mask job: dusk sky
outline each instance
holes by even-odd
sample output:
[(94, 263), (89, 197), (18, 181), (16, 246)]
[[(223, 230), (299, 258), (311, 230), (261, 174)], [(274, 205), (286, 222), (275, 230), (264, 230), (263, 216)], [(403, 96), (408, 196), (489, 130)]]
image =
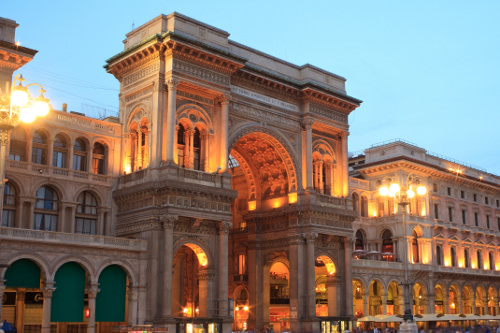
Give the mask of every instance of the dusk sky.
[(86, 1), (9, 1), (1, 0), (0, 16), (17, 21), (16, 38), (22, 45), (39, 51), (32, 62), (20, 69), (27, 83), (37, 82), (43, 85), (54, 108), (59, 110), (65, 102), (69, 109), (95, 117), (117, 113), (119, 85), (117, 80), (103, 68), (109, 58), (122, 51), (125, 34), (161, 14), (168, 14), (175, 11), (228, 32), (232, 40), (297, 65), (308, 63), (346, 78), (347, 94), (363, 101), (362, 105), (350, 115), (349, 151), (359, 153), (372, 145), (400, 138), (435, 154), (500, 176), (500, 0), (467, 1), (463, 0), (402, 0), (248, 1), (150, 1), (146, 0)]

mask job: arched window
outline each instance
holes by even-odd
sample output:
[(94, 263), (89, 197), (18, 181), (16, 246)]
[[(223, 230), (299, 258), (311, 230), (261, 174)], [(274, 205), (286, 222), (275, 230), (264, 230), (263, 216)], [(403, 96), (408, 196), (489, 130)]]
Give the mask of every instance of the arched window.
[(60, 134), (59, 134), (54, 138), (52, 165), (59, 168), (66, 168), (67, 162), (66, 163), (67, 157), (67, 146), (66, 139)]
[(477, 250), (476, 255), (478, 269), (482, 269), (483, 268), (482, 259), (481, 251), (479, 250)]
[(470, 249), (465, 248), (464, 251), (464, 264), (465, 268), (469, 268), (470, 267), (469, 250)]
[(364, 250), (364, 245), (363, 234), (361, 230), (357, 230), (356, 233), (355, 246), (355, 250), (361, 251)]
[(326, 180), (326, 164), (324, 160), (319, 158), (313, 161), (313, 186), (316, 191), (323, 194), (327, 192), (325, 192)]
[(34, 216), (34, 224), (33, 229), (39, 230), (56, 231), (57, 227), (58, 215), (58, 198), (57, 193), (50, 188), (46, 186), (42, 186), (37, 190), (36, 194), (36, 198)]
[(97, 201), (94, 195), (87, 191), (83, 191), (79, 196), (77, 200), (78, 202), (75, 217), (75, 232), (78, 233), (90, 234), (94, 235), (97, 234)]
[(456, 254), (456, 250), (455, 246), (452, 246), (450, 250), (451, 262), (451, 267), (455, 267), (456, 265), (456, 259), (457, 261)]
[(181, 167), (185, 167), (184, 154), (185, 156), (185, 130), (183, 125), (179, 123), (178, 127), (177, 136), (177, 146), (178, 162), (178, 166)]
[(389, 230), (385, 230), (382, 235), (382, 257), (388, 261), (393, 261), (394, 259), (394, 249), (392, 236), (392, 232)]
[(79, 171), (87, 171), (87, 146), (85, 142), (81, 139), (77, 139), (75, 142), (74, 146), (73, 161), (73, 169)]
[(16, 207), (16, 191), (14, 187), (11, 183), (7, 182), (4, 186), (3, 208), (2, 215), (1, 225), (7, 227), (14, 227), (15, 223)]
[(359, 212), (359, 195), (357, 193), (353, 193), (352, 196), (352, 203), (353, 209), (355, 212)]
[(362, 195), (361, 198), (361, 216), (364, 217), (368, 217), (368, 200), (366, 196), (364, 195)]
[(418, 240), (418, 236), (415, 230), (414, 230), (412, 234), (412, 257), (413, 263), (419, 263), (420, 261), (419, 253)]
[(439, 245), (437, 245), (436, 248), (436, 264), (439, 266), (441, 266), (443, 262), (443, 258), (442, 247)]
[(101, 143), (97, 142), (96, 142), (93, 149), (92, 156), (92, 170), (94, 174), (105, 174), (106, 161), (105, 148)]
[(141, 170), (147, 166), (147, 156), (148, 152), (147, 147), (148, 137), (148, 129), (147, 120), (143, 119), (140, 126), (135, 122), (133, 122), (130, 128), (130, 167), (132, 171)]
[(41, 164), (47, 164), (47, 139), (45, 134), (41, 131), (36, 131), (33, 136), (32, 145), (32, 160), (31, 158), (32, 163)]
[(11, 160), (22, 161), (26, 161), (27, 142), (25, 130), (21, 127), (17, 127), (12, 130), (9, 142), (9, 157)]
[(201, 156), (201, 139), (200, 132), (197, 127), (194, 132), (193, 143), (193, 168), (196, 170), (202, 170)]

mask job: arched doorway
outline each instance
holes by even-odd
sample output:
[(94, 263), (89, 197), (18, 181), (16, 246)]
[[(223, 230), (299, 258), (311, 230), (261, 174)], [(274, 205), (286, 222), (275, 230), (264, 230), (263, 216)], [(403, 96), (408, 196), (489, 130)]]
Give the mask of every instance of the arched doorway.
[(435, 299), (435, 307), (434, 312), (437, 314), (444, 314), (445, 312), (444, 302), (445, 300), (444, 296), (443, 287), (440, 285), (436, 285), (434, 289)]
[(369, 291), (369, 315), (373, 315), (371, 316), (383, 314), (383, 302), (384, 288), (381, 282), (377, 280), (373, 280), (370, 284)]
[(352, 282), (353, 298), (353, 311), (354, 315), (358, 318), (365, 316), (364, 301), (365, 295), (366, 293), (365, 288), (363, 284), (360, 280), (353, 280)]
[(269, 321), (275, 332), (283, 332), (289, 330), (290, 305), (289, 288), (289, 269), (283, 262), (274, 262), (269, 271), (270, 292)]
[(41, 330), (43, 303), (44, 299), (40, 283), (43, 279), (41, 275), (41, 269), (35, 262), (29, 259), (19, 259), (11, 264), (6, 271), (4, 279), (6, 288), (3, 294), (3, 301), (1, 318), (12, 324), (18, 331), (22, 331), (24, 328), (37, 330)]
[(334, 262), (327, 256), (323, 255), (316, 258), (315, 265), (315, 289), (316, 295), (315, 299), (316, 309), (316, 316), (320, 317), (333, 316), (338, 316), (337, 298), (338, 299), (337, 295), (340, 294), (337, 289), (338, 287), (338, 282), (336, 276), (336, 268)]
[(247, 289), (243, 287), (239, 287), (235, 292), (234, 301), (234, 322), (233, 329), (239, 331), (243, 331), (247, 330), (248, 326), (248, 315), (250, 310), (249, 305), (249, 300), (248, 293)]
[(400, 289), (400, 287), (397, 282), (393, 281), (392, 280), (389, 284), (387, 291), (387, 313), (388, 315), (392, 315), (403, 314), (403, 310)]

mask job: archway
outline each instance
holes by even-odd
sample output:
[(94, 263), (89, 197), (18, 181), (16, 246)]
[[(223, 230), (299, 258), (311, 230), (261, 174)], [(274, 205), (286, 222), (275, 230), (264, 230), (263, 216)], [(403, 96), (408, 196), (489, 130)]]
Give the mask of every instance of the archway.
[(12, 324), (19, 331), (25, 327), (41, 330), (42, 321), (43, 295), (40, 283), (43, 279), (40, 267), (33, 261), (29, 259), (19, 259), (11, 264), (6, 271), (4, 279), (6, 288), (3, 294), (3, 301), (1, 318)]
[(248, 322), (249, 308), (249, 297), (247, 289), (243, 287), (239, 287), (235, 292), (234, 299), (234, 326), (235, 330), (242, 331), (247, 330), (248, 326)]
[(360, 280), (355, 279), (352, 281), (353, 299), (353, 311), (354, 315), (358, 318), (365, 316), (365, 310), (364, 308), (366, 292), (364, 285)]
[(337, 297), (340, 293), (338, 290), (338, 282), (336, 276), (336, 268), (332, 259), (327, 256), (323, 255), (316, 258), (315, 263), (315, 291), (316, 295), (315, 299), (316, 309), (316, 316), (320, 316), (324, 317), (329, 316), (334, 316), (338, 315)]
[(373, 280), (370, 284), (369, 291), (369, 315), (378, 315), (383, 314), (383, 303), (382, 299), (384, 294), (384, 288), (381, 282), (377, 280)]
[(447, 313), (453, 314), (457, 314), (459, 313), (459, 309), (460, 289), (455, 285), (451, 285), (448, 291), (448, 309)]
[(491, 315), (495, 316), (497, 314), (496, 311), (497, 307), (496, 306), (497, 294), (496, 289), (492, 286), (490, 286), (488, 290), (488, 314)]
[(213, 299), (210, 294), (213, 290), (213, 283), (210, 272), (208, 268), (208, 261), (206, 253), (199, 245), (192, 243), (186, 243), (177, 250), (174, 256), (173, 265), (172, 294), (172, 316), (177, 317), (191, 318), (200, 317), (209, 317), (209, 300)]
[(127, 302), (126, 298), (127, 294), (127, 283), (128, 279), (124, 270), (119, 265), (110, 265), (101, 272), (98, 279), (99, 290), (96, 296), (96, 306), (95, 317), (101, 329), (107, 327), (111, 330), (115, 325), (124, 324), (127, 320), (126, 314), (127, 312)]
[(283, 262), (275, 262), (271, 267), (269, 272), (270, 280), (270, 296), (269, 317), (269, 321), (275, 332), (283, 332), (289, 330), (290, 303), (289, 292), (289, 269)]
[(462, 291), (462, 313), (465, 314), (473, 314), (473, 294), (474, 296), (473, 289), (469, 286), (465, 286)]
[(444, 314), (445, 312), (444, 302), (445, 300), (444, 295), (443, 288), (440, 284), (436, 285), (434, 289), (435, 299), (435, 307), (434, 312), (438, 314)]
[(403, 314), (402, 299), (400, 291), (400, 287), (397, 282), (393, 281), (392, 280), (389, 284), (387, 291), (387, 313), (388, 315), (392, 315)]
[(427, 312), (427, 291), (424, 284), (417, 282), (413, 287), (413, 302), (414, 306), (413, 311), (414, 314), (422, 314)]
[(486, 293), (484, 287), (480, 286), (479, 285), (476, 289), (476, 295), (475, 314), (478, 315), (485, 315), (486, 313), (486, 306), (485, 302), (486, 298)]

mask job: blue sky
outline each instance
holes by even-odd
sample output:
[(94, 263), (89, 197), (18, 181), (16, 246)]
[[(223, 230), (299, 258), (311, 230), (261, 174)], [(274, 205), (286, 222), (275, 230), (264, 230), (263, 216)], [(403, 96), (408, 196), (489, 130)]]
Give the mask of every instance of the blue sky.
[(360, 152), (371, 145), (399, 138), (435, 153), (500, 176), (500, 0), (471, 1), (459, 0), (391, 0), (259, 1), (188, 1), (112, 0), (62, 1), (25, 0), (20, 8), (20, 2), (1, 0), (0, 16), (19, 22), (16, 37), (22, 45), (39, 51), (34, 60), (20, 70), (27, 82), (42, 83), (56, 110), (65, 102), (69, 109), (95, 116), (118, 112), (118, 82), (104, 70), (105, 61), (122, 50), (125, 34), (160, 14), (168, 14), (175, 11), (229, 32), (230, 39), (298, 65), (308, 63), (345, 77), (348, 94), (364, 101), (350, 116), (349, 152)]

